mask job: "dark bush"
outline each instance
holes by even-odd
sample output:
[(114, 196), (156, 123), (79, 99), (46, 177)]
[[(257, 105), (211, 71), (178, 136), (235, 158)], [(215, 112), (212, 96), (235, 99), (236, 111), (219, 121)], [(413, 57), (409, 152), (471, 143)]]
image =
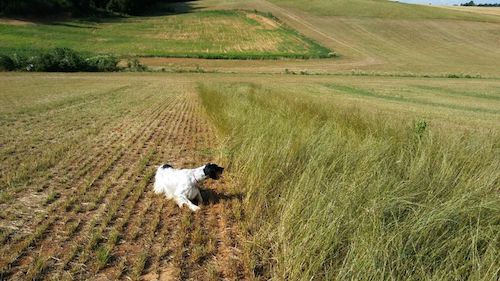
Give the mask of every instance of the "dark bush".
[(57, 72), (68, 72), (87, 71), (92, 72), (103, 71), (119, 71), (118, 64), (119, 61), (116, 57), (112, 56), (103, 55), (91, 57), (85, 57), (73, 50), (68, 48), (56, 48), (31, 56), (15, 54), (11, 56), (4, 55), (0, 55), (0, 70), (5, 71), (11, 71), (15, 70), (26, 71)]
[(56, 48), (45, 53), (41, 54), (35, 62), (34, 66), (36, 71), (57, 72), (74, 72), (84, 70), (87, 68), (85, 63), (82, 57), (77, 53), (75, 51), (68, 48)]
[(16, 65), (14, 61), (11, 57), (4, 55), (0, 55), (0, 70), (5, 71), (12, 71), (16, 69)]

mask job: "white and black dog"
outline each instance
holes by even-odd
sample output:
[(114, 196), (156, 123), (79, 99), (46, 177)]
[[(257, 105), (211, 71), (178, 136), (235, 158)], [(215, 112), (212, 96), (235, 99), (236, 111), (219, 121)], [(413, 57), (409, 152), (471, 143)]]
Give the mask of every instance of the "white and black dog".
[(160, 166), (157, 170), (155, 177), (154, 189), (155, 193), (164, 193), (167, 199), (173, 199), (180, 208), (185, 204), (193, 211), (201, 209), (190, 201), (191, 200), (197, 198), (199, 205), (203, 202), (200, 191), (197, 184), (208, 178), (215, 179), (215, 180), (219, 179), (224, 169), (215, 164), (209, 163), (205, 165), (194, 169), (174, 169), (171, 165), (167, 164)]

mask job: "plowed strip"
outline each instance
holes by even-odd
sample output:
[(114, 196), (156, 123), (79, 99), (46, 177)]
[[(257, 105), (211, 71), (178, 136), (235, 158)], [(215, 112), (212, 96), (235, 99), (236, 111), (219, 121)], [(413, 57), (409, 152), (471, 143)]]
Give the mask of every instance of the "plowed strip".
[[(0, 261), (1, 277), (15, 280), (27, 278), (60, 280), (65, 279), (88, 280), (100, 279), (117, 280), (190, 280), (247, 279), (240, 258), (237, 223), (231, 208), (240, 206), (240, 197), (227, 193), (223, 181), (206, 183), (203, 188), (204, 204), (198, 214), (179, 208), (172, 202), (152, 192), (153, 177), (157, 165), (167, 162), (177, 167), (194, 167), (210, 161), (218, 162), (211, 153), (215, 148), (216, 137), (199, 101), (193, 84), (182, 84), (174, 91), (165, 90), (169, 87), (159, 82), (147, 88), (151, 99), (143, 109), (124, 117), (119, 123), (111, 120), (101, 125), (109, 133), (96, 136), (94, 141), (83, 141), (76, 146), (82, 153), (73, 154), (51, 168), (52, 175), (36, 179), (60, 194), (30, 226), (31, 231), (26, 233), (9, 233), (1, 239), (7, 243), (1, 248), (9, 255), (3, 255)], [(92, 100), (87, 102), (78, 102), (75, 106), (98, 103)], [(66, 108), (50, 110), (56, 114), (66, 111)]]

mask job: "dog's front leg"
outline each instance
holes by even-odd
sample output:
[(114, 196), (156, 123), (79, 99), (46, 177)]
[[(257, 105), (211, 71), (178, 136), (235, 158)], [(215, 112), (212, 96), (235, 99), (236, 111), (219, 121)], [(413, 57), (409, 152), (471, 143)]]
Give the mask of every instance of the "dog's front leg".
[(188, 208), (192, 211), (196, 211), (200, 209), (201, 208), (197, 206), (192, 203), (186, 196), (182, 195), (177, 195), (175, 199), (176, 203), (181, 209), (184, 204), (188, 206)]

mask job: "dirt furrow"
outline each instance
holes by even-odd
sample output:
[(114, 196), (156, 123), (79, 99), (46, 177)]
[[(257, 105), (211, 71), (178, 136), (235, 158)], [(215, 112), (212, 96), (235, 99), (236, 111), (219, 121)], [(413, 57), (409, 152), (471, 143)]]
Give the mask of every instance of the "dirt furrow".
[[(44, 190), (50, 187), (51, 192), (58, 195), (53, 202), (59, 201), (64, 198), (66, 193), (75, 191), (71, 188), (76, 185), (81, 185), (83, 180), (102, 159), (104, 157), (109, 158), (111, 151), (119, 141), (123, 140), (124, 135), (119, 132), (127, 131), (134, 122), (121, 122), (118, 127), (105, 128), (104, 124), (95, 125), (104, 128), (103, 131), (107, 132), (111, 132), (112, 136), (107, 136), (96, 141), (95, 138), (90, 144), (85, 141), (81, 141), (77, 147), (71, 149), (75, 151), (81, 151), (81, 153), (74, 153), (63, 159), (52, 169), (39, 179), (33, 179), (33, 186), (40, 185), (36, 189), (40, 190)], [(22, 223), (22, 228), (16, 233), (12, 234), (11, 240), (21, 239), (28, 234), (26, 230), (34, 229), (36, 225), (40, 224), (39, 219), (33, 218), (27, 218)], [(29, 201), (31, 205), (36, 206), (34, 203), (41, 200), (32, 197), (38, 195), (28, 195), (30, 198), (17, 200), (18, 202)], [(54, 206), (54, 204), (45, 212), (48, 214)], [(12, 204), (9, 208), (17, 208), (17, 204)], [(27, 186), (26, 190), (34, 189)], [(139, 115), (145, 112), (140, 110)], [(92, 150), (97, 151), (97, 154), (95, 154)], [(93, 157), (89, 157), (89, 155), (96, 155)]]
[[(173, 112), (169, 119), (170, 123), (167, 132), (162, 139), (156, 142), (157, 149), (158, 151), (155, 164), (162, 163), (166, 157), (172, 159), (178, 158), (177, 156), (178, 152), (175, 151), (173, 143), (176, 136), (178, 136), (178, 130), (182, 123), (182, 118), (188, 111), (186, 107), (186, 102), (185, 98), (179, 99), (179, 104)], [(132, 243), (134, 241), (128, 241), (120, 244), (117, 250), (119, 252), (126, 252), (126, 254), (120, 256), (125, 256), (127, 257), (126, 261), (118, 261), (118, 265), (125, 263), (128, 270), (124, 274), (131, 274), (134, 276), (138, 273), (133, 271), (129, 268), (137, 268), (135, 265), (138, 259), (140, 263), (141, 255), (142, 254), (135, 251), (135, 247), (130, 246), (137, 243), (140, 245), (144, 241), (136, 241)], [(138, 218), (143, 220), (142, 224), (146, 225), (149, 224), (149, 218)], [(157, 212), (156, 206), (152, 206), (153, 212), (149, 214), (154, 216), (154, 212)], [(150, 185), (146, 193), (152, 193)], [(125, 229), (125, 233), (129, 233), (130, 229)], [(178, 163), (170, 162), (175, 165)], [(158, 221), (162, 221), (160, 217)], [(142, 248), (145, 245), (141, 245)]]
[[(32, 278), (59, 280), (63, 279), (82, 280), (96, 279), (105, 280), (245, 280), (248, 275), (243, 266), (238, 225), (241, 214), (241, 196), (230, 192), (225, 180), (205, 182), (202, 187), (203, 207), (196, 214), (186, 208), (180, 209), (176, 204), (153, 192), (152, 187), (156, 165), (167, 162), (175, 167), (195, 167), (208, 162), (220, 162), (216, 157), (217, 142), (215, 131), (206, 115), (196, 93), (195, 86), (186, 84), (176, 93), (163, 93), (165, 85), (157, 85), (154, 107), (147, 107), (134, 116), (128, 116), (115, 126), (111, 138), (101, 137), (94, 143), (80, 143), (83, 154), (66, 158), (66, 163), (56, 166), (52, 190), (60, 192), (60, 199), (48, 204), (46, 215), (33, 224), (34, 233), (22, 238), (7, 250), (18, 248), (16, 256), (12, 253), (2, 276), (14, 279)], [(64, 178), (63, 173), (71, 174), (71, 179)]]
[[(103, 171), (99, 173), (95, 180), (91, 180), (90, 184), (86, 184), (82, 192), (80, 192), (80, 195), (85, 194), (86, 188), (94, 186), (98, 186), (107, 173), (109, 173), (116, 164), (116, 160), (121, 159), (123, 155), (124, 146), (116, 146), (115, 150), (116, 149), (120, 150), (123, 152), (113, 151), (104, 155), (116, 154), (118, 159), (111, 161), (107, 167)], [(82, 210), (79, 209), (80, 206), (79, 202), (74, 202), (76, 201), (81, 199), (81, 196), (76, 196), (74, 195), (70, 197), (70, 203), (65, 202), (61, 205), (68, 207), (72, 207), (71, 205), (77, 205), (76, 213), (78, 213)], [(141, 130), (136, 136), (132, 135), (132, 137), (127, 139), (131, 139), (134, 143), (137, 139), (137, 138), (142, 136), (145, 130)], [(72, 217), (70, 213), (69, 215), (64, 216), (68, 221)], [(78, 195), (78, 188), (76, 188), (75, 191)], [(54, 233), (58, 233), (57, 229)], [(156, 115), (156, 111), (152, 111), (155, 113)], [(93, 210), (93, 207), (89, 208)], [(88, 196), (91, 198), (93, 196)], [(59, 224), (64, 226), (64, 224)], [(48, 235), (52, 237), (54, 236)], [(112, 146), (107, 146), (110, 147)]]
[[(130, 151), (129, 155), (134, 156), (143, 155), (145, 150), (152, 154), (142, 163), (143, 168), (133, 172), (136, 176), (135, 182), (144, 181), (140, 186), (143, 186), (138, 191), (135, 187), (133, 193), (129, 192), (124, 193), (124, 196), (119, 196), (119, 203), (111, 201), (116, 207), (108, 215), (109, 218), (101, 224), (99, 235), (104, 237), (103, 234), (109, 227), (110, 223), (115, 224), (120, 218), (120, 213), (129, 216), (133, 209), (131, 206), (135, 205), (140, 196), (142, 196), (142, 189), (146, 188), (151, 179), (151, 171), (150, 162), (156, 153), (155, 150), (145, 149), (145, 143), (149, 142), (157, 135), (162, 131), (161, 128), (163, 124), (161, 121), (165, 119), (167, 111), (172, 103), (168, 103), (168, 106), (164, 108), (161, 115), (152, 120), (157, 120), (151, 124), (153, 125), (148, 127), (150, 132), (149, 134), (145, 134), (145, 138), (143, 141), (139, 141), (135, 150)], [(85, 264), (90, 257), (86, 256), (80, 259), (80, 264)], [(144, 177), (138, 176), (143, 173), (144, 169), (148, 170), (148, 176)], [(128, 218), (126, 218), (118, 223), (125, 224)], [(128, 187), (133, 188), (135, 184), (133, 184)]]

